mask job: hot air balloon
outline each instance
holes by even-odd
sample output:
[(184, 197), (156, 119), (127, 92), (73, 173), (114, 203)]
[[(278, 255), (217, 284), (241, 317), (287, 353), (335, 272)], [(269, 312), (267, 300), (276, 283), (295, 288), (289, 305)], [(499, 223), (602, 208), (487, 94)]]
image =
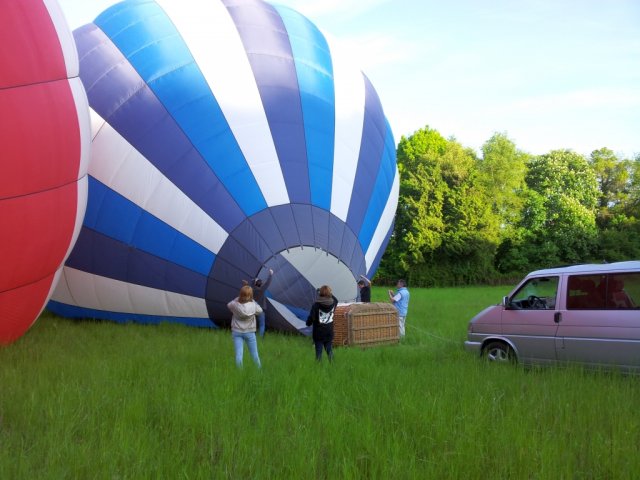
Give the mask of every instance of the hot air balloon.
[(88, 150), (90, 146), (90, 125), (88, 103), (78, 72), (78, 59), (72, 34), (55, 0), (0, 1), (0, 120), (0, 229), (0, 344), (7, 344), (21, 337), (36, 320), (52, 293), (63, 264), (79, 232), (86, 204)]
[(391, 234), (399, 189), (394, 139), (379, 98), (369, 79), (305, 17), (293, 10), (257, 0), (162, 0), (121, 2), (104, 11), (95, 21), (74, 31), (80, 58), (80, 72), (92, 111), (93, 136), (87, 214), (76, 246), (65, 265), (63, 277), (48, 307), (61, 315), (144, 322), (174, 321), (198, 326), (225, 325), (231, 320), (226, 304), (237, 295), (243, 280), (266, 277), (269, 268), (275, 272), (268, 290), (267, 326), (280, 330), (305, 332), (304, 321), (319, 286), (329, 284), (340, 301), (354, 300), (358, 275), (373, 276)]

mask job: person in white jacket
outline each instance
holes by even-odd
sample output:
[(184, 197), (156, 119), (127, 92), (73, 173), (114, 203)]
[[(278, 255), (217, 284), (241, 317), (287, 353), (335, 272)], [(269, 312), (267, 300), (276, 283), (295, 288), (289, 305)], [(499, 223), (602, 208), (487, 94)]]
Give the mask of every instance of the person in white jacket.
[(258, 352), (256, 336), (256, 316), (262, 314), (262, 308), (253, 300), (253, 291), (250, 286), (246, 285), (240, 289), (239, 296), (226, 305), (232, 313), (231, 327), (235, 350), (235, 359), (237, 367), (242, 367), (243, 361), (243, 344), (246, 343), (254, 362), (259, 369), (261, 364)]

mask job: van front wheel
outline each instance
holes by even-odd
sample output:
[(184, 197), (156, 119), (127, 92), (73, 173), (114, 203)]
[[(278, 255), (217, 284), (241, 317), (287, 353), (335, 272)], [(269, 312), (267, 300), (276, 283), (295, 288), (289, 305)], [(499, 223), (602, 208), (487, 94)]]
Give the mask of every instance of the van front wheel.
[(486, 345), (482, 351), (482, 355), (487, 361), (499, 363), (516, 363), (516, 358), (515, 354), (513, 350), (510, 346), (503, 342), (499, 342), (495, 341), (497, 342), (492, 342)]

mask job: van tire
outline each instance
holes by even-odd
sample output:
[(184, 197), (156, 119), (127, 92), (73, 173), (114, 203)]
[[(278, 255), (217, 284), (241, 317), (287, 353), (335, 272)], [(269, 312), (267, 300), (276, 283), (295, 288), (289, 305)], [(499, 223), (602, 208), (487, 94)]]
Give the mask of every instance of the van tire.
[(516, 355), (512, 348), (506, 343), (498, 341), (494, 341), (487, 344), (482, 351), (482, 357), (490, 362), (501, 363), (507, 363), (516, 364)]

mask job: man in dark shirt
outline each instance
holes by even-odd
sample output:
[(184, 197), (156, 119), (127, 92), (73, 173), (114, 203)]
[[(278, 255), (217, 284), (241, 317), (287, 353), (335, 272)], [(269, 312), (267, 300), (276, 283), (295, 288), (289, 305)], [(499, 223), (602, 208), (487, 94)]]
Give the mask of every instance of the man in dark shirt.
[(357, 284), (359, 293), (358, 296), (360, 302), (369, 303), (371, 298), (371, 291), (370, 289), (371, 281), (363, 275), (360, 275), (360, 279)]
[(274, 271), (273, 269), (269, 269), (269, 274), (267, 279), (264, 283), (261, 279), (257, 278), (253, 280), (252, 285), (255, 302), (259, 304), (263, 311), (258, 317), (258, 331), (261, 338), (265, 336), (265, 314), (267, 307), (267, 303), (265, 293), (271, 282)]

